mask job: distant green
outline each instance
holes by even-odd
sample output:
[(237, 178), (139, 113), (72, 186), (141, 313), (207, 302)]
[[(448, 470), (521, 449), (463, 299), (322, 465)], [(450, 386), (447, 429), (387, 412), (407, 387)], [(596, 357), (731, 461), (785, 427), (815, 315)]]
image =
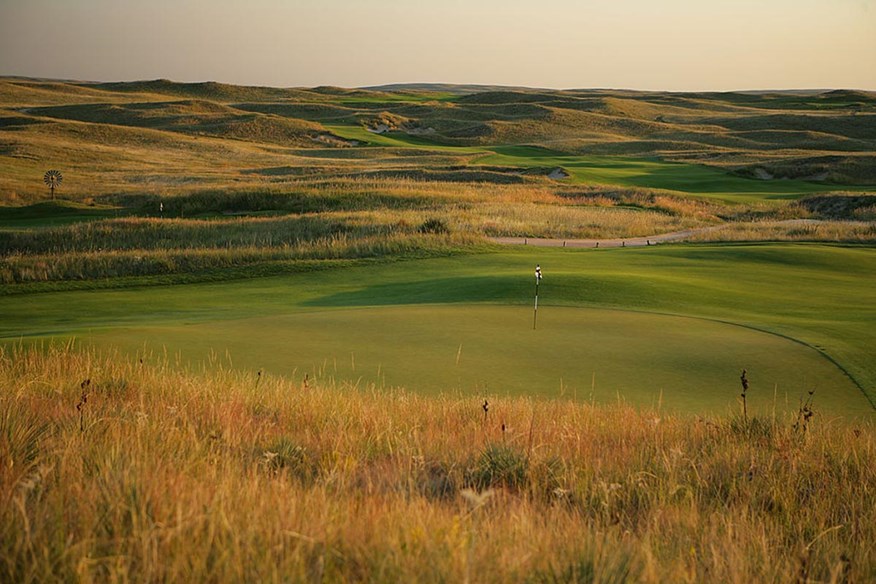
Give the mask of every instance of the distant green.
[[(667, 190), (693, 195), (707, 196), (729, 202), (747, 202), (777, 199), (795, 199), (806, 195), (825, 191), (825, 184), (798, 180), (757, 180), (734, 175), (716, 168), (688, 163), (667, 161), (654, 157), (648, 158), (596, 155), (570, 155), (531, 145), (455, 146), (437, 143), (422, 136), (413, 136), (398, 132), (383, 134), (372, 133), (360, 126), (326, 125), (329, 130), (345, 138), (365, 142), (373, 146), (414, 148), (471, 157), (473, 164), (525, 168), (563, 168), (569, 173), (571, 182), (579, 184), (604, 184)], [(865, 187), (842, 186), (843, 190), (858, 191), (870, 191)]]

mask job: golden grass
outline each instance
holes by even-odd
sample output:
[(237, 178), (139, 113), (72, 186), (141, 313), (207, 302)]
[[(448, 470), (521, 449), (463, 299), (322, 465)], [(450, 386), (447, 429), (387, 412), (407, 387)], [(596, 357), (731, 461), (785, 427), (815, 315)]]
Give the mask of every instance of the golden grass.
[[(593, 205), (574, 204), (585, 199), (556, 197), (543, 190), (496, 186), (475, 190), (463, 184), (449, 196), (437, 184), (423, 183), (417, 197), (388, 188), (372, 193), (373, 183), (344, 182), (339, 187), (332, 184), (290, 195), (271, 191), (242, 192), (232, 196), (226, 193), (202, 193), (165, 199), (165, 213), (184, 214), (283, 207), (317, 209), (340, 205), (374, 210), (330, 211), (266, 217), (216, 217), (209, 219), (156, 218), (133, 217), (80, 223), (37, 230), (0, 233), (0, 284), (185, 273), (281, 261), (396, 256), (427, 253), (447, 253), (484, 243), (483, 237), (509, 235), (567, 238), (636, 237), (697, 227), (706, 223), (701, 215), (670, 214), (659, 206), (675, 199), (660, 197), (641, 202), (655, 208), (614, 208), (615, 199), (593, 198)], [(435, 234), (421, 232), (429, 220), (441, 222), (448, 232)], [(333, 189), (349, 189), (344, 197)], [(142, 205), (157, 208), (154, 201)], [(555, 204), (537, 204), (543, 199)]]
[(215, 357), (204, 372), (183, 372), (166, 359), (144, 354), (140, 361), (104, 356), (66, 346), (0, 352), (0, 550), (0, 580), (17, 582), (86, 581), (192, 581), (625, 582), (861, 582), (876, 579), (876, 430), (871, 424), (833, 425), (816, 418), (807, 431), (793, 431), (791, 419), (699, 419), (628, 408), (489, 396), (489, 414), (480, 409), (484, 396), (452, 395), (432, 399), (401, 391), (333, 385), (293, 374), (285, 379), (231, 370), (225, 359)]
[(654, 211), (595, 206), (582, 207), (549, 205), (503, 204), (483, 204), (468, 210), (464, 219), (471, 227), (488, 236), (520, 236), (554, 238), (618, 238), (644, 236), (675, 231), (702, 226), (703, 222), (695, 218), (670, 215)]
[(326, 260), (368, 258), (392, 256), (421, 256), (425, 254), (450, 254), (466, 248), (470, 249), (482, 242), (478, 237), (463, 233), (447, 234), (425, 234), (403, 233), (355, 237), (341, 232), (297, 243), (267, 247), (246, 246), (228, 247), (207, 247), (184, 249), (125, 249), (93, 250), (46, 254), (11, 254), (0, 258), (0, 284), (79, 280), (177, 274), (193, 274), (239, 267), (309, 260)]
[(762, 241), (804, 241), (868, 244), (876, 243), (876, 221), (771, 221), (765, 221), (728, 223), (690, 235), (684, 241), (707, 242)]

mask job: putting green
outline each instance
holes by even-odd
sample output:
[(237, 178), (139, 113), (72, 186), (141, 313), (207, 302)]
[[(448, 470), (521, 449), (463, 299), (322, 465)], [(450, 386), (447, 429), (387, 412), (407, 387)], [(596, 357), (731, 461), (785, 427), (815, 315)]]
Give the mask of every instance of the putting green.
[(234, 367), (262, 368), (271, 373), (379, 385), (428, 392), (452, 391), (474, 397), (516, 395), (561, 396), (605, 403), (620, 399), (638, 406), (662, 405), (673, 410), (723, 413), (734, 407), (739, 391), (738, 373), (745, 366), (752, 382), (748, 404), (756, 410), (771, 411), (775, 401), (778, 412), (795, 410), (804, 390), (817, 389), (818, 406), (836, 415), (870, 415), (873, 409), (860, 391), (836, 366), (812, 349), (781, 337), (738, 326), (693, 318), (611, 310), (562, 307), (541, 307), (537, 330), (532, 329), (532, 309), (524, 306), (465, 305), (411, 305), (289, 313), (282, 315), (196, 323), (100, 329), (79, 338), (98, 347), (119, 347), (132, 354), (145, 348), (159, 355), (166, 348), (171, 355), (179, 355), (183, 363), (197, 367), (212, 353), (230, 357)]
[[(560, 378), (566, 395), (587, 399), (596, 374), (595, 400), (614, 400), (619, 392), (629, 403), (654, 404), (662, 389), (665, 404), (695, 412), (725, 408), (737, 398), (739, 368), (749, 368), (752, 381), (751, 400), (772, 399), (775, 383), (780, 404), (786, 392), (792, 408), (799, 394), (816, 386), (816, 403), (836, 412), (876, 412), (866, 402), (876, 403), (876, 377), (872, 356), (876, 318), (876, 256), (870, 248), (790, 244), (746, 244), (586, 250), (516, 247), (491, 253), (391, 262), (361, 262), (270, 277), (182, 285), (73, 290), (0, 295), (0, 343), (9, 344), (22, 339), (89, 339), (102, 346), (118, 344), (133, 352), (143, 346), (180, 352), (193, 363), (229, 349), (235, 367), (299, 375), (322, 368), (322, 374), (404, 386), (413, 391), (450, 391), (560, 395)], [(538, 262), (545, 269), (539, 330), (531, 331), (532, 268)]]

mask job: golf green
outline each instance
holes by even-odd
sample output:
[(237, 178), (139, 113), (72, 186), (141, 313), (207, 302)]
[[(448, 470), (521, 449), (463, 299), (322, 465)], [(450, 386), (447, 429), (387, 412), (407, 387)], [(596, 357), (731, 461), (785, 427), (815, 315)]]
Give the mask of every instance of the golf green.
[(418, 305), (329, 310), (210, 322), (97, 330), (79, 338), (90, 345), (161, 355), (165, 350), (183, 365), (198, 368), (213, 356), (234, 366), (298, 378), (327, 379), (365, 386), (401, 387), (428, 393), (447, 391), (474, 396), (532, 395), (584, 399), (604, 403), (620, 399), (638, 406), (662, 406), (675, 410), (722, 413), (733, 407), (739, 392), (741, 368), (747, 368), (752, 382), (748, 403), (756, 410), (793, 410), (808, 389), (817, 389), (819, 404), (834, 414), (870, 414), (873, 409), (855, 385), (834, 364), (810, 348), (781, 337), (741, 327), (701, 319), (610, 310), (561, 307), (541, 307), (537, 330), (533, 330), (533, 309), (523, 306), (459, 305)]
[[(660, 246), (634, 249), (578, 250), (519, 247), (489, 253), (393, 262), (360, 262), (269, 277), (208, 283), (6, 294), (0, 297), (0, 338), (4, 344), (75, 338), (103, 347), (118, 346), (131, 353), (147, 349), (169, 354), (195, 366), (213, 354), (224, 360), (227, 351), (235, 368), (301, 377), (305, 374), (431, 393), (443, 391), (500, 396), (509, 394), (556, 396), (665, 406), (691, 412), (724, 411), (738, 400), (740, 370), (748, 368), (751, 385), (748, 398), (755, 408), (796, 407), (799, 397), (813, 388), (823, 412), (872, 415), (875, 383), (872, 355), (876, 300), (873, 289), (876, 258), (871, 249), (820, 245), (756, 244), (748, 245)], [(545, 271), (537, 331), (532, 331), (532, 268), (539, 262)]]

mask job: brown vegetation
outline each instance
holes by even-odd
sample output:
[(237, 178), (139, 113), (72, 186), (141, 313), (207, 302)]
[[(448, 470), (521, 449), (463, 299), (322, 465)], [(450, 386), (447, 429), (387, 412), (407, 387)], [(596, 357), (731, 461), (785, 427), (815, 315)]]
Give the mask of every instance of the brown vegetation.
[(806, 407), (817, 414), (805, 430), (785, 418), (694, 418), (569, 402), (489, 397), (489, 410), (481, 409), (482, 396), (424, 397), (402, 391), (335, 386), (316, 379), (233, 372), (216, 358), (202, 374), (180, 372), (150, 354), (131, 361), (56, 346), (43, 350), (19, 350), (0, 354), (0, 456), (0, 580), (24, 583), (63, 580), (112, 581), (468, 581), (721, 582), (794, 581), (861, 582), (876, 578), (876, 492), (876, 433), (869, 423), (835, 426), (819, 418), (810, 396)]

